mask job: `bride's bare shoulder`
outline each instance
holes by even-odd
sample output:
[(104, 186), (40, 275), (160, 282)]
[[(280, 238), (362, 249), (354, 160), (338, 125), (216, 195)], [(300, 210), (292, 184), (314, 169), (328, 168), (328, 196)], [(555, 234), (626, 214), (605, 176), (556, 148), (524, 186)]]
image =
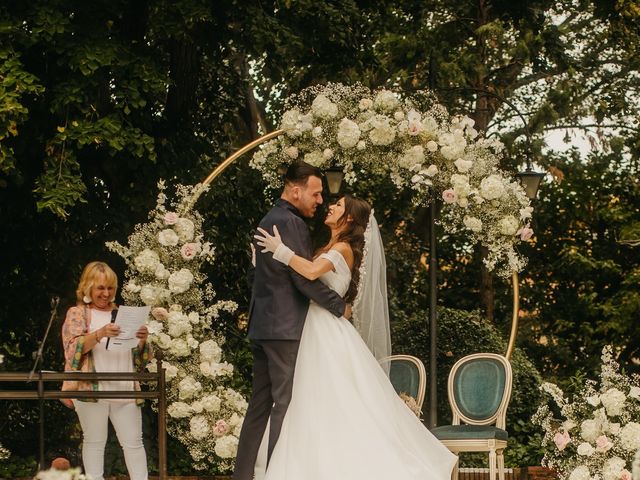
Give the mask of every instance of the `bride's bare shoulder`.
[(349, 243), (345, 242), (338, 242), (331, 247), (340, 253), (344, 257), (347, 264), (350, 269), (353, 265), (354, 259), (353, 251)]

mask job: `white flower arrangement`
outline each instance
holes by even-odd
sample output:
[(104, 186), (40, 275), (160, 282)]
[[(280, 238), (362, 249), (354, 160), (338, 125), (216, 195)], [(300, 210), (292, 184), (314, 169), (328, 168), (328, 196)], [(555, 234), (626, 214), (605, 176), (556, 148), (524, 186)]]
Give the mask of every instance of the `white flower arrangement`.
[[(540, 406), (532, 421), (542, 427), (545, 433), (542, 446), (547, 449), (542, 464), (555, 470), (560, 480), (631, 480), (631, 472), (634, 455), (640, 448), (640, 400), (636, 395), (640, 386), (640, 376), (636, 375), (629, 377), (619, 373), (619, 366), (613, 359), (611, 346), (606, 346), (602, 353), (602, 368), (599, 388), (595, 381), (587, 380), (575, 394), (572, 400), (565, 398), (564, 393), (555, 385), (546, 383), (540, 388), (551, 397), (552, 402)], [(561, 419), (555, 418), (553, 410), (560, 413)]]
[[(136, 226), (125, 247), (113, 241), (106, 245), (125, 259), (127, 267), (123, 296), (127, 304), (136, 305), (144, 304), (152, 307), (148, 325), (152, 345), (163, 352), (163, 365), (167, 379), (168, 432), (187, 446), (194, 461), (194, 467), (224, 473), (232, 469), (238, 442), (238, 437), (247, 406), (244, 396), (227, 387), (234, 371), (233, 365), (225, 361), (222, 348), (224, 338), (211, 329), (212, 323), (224, 311), (232, 313), (238, 308), (235, 302), (221, 300), (209, 305), (205, 305), (205, 298), (215, 298), (215, 293), (202, 272), (203, 265), (213, 261), (215, 248), (203, 238), (202, 217), (194, 207), (196, 200), (207, 188), (201, 185), (177, 187), (176, 198), (169, 206), (164, 183), (160, 180), (156, 207), (149, 213), (149, 222)], [(223, 425), (233, 425), (223, 436), (216, 436)], [(155, 372), (156, 362), (150, 362), (148, 369)]]
[(87, 475), (81, 473), (81, 469), (78, 467), (65, 470), (60, 470), (53, 468), (46, 470), (41, 471), (36, 474), (35, 480), (91, 480), (91, 477)]
[(447, 231), (467, 231), (472, 242), (480, 242), (488, 248), (489, 254), (485, 261), (487, 268), (505, 277), (524, 268), (525, 260), (515, 250), (515, 246), (533, 235), (530, 225), (532, 207), (522, 187), (498, 167), (503, 146), (499, 141), (482, 138), (473, 127), (474, 121), (466, 117), (450, 116), (445, 108), (423, 91), (408, 98), (390, 90), (373, 91), (361, 85), (328, 84), (308, 88), (289, 100), (289, 108), (283, 115), (280, 127), (285, 133), (264, 144), (252, 157), (250, 165), (261, 172), (270, 188), (281, 188), (281, 177), (278, 171), (298, 158), (320, 168), (342, 167), (347, 183), (354, 184), (360, 174), (391, 178), (398, 189), (413, 189), (416, 204), (425, 204), (437, 197), (445, 201), (441, 223)]

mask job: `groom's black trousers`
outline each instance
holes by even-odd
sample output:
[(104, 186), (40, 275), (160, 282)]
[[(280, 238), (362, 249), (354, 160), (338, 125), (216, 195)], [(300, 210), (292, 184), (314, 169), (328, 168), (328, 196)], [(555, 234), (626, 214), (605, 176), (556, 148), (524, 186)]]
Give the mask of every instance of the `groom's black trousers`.
[(285, 414), (291, 399), (294, 373), (299, 345), (299, 340), (251, 340), (251, 349), (254, 355), (252, 394), (242, 428), (239, 443), (233, 480), (251, 480), (253, 476), (255, 463), (262, 438), (269, 418), (270, 422), (268, 453), (269, 459), (278, 439)]

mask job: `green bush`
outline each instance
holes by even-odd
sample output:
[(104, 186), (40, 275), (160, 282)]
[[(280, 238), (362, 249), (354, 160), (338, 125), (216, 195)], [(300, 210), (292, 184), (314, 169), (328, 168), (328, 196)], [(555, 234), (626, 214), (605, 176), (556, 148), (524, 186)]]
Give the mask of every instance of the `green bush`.
[[(505, 354), (507, 344), (495, 327), (484, 320), (480, 313), (441, 307), (438, 311), (438, 348), (437, 357), (438, 413), (438, 425), (444, 425), (451, 422), (451, 412), (447, 397), (447, 386), (448, 374), (456, 360), (473, 353), (486, 352)], [(505, 460), (508, 465), (515, 466), (539, 465), (542, 455), (540, 444), (540, 432), (529, 421), (539, 402), (538, 386), (541, 381), (541, 376), (531, 362), (520, 350), (516, 349), (510, 359), (513, 370), (513, 390), (507, 413), (507, 429), (509, 433), (509, 446), (505, 451)], [(428, 369), (429, 359), (429, 339), (428, 310), (414, 308), (409, 311), (404, 310), (391, 299), (392, 333), (393, 352), (397, 354), (409, 354), (419, 357)], [(484, 457), (474, 456), (464, 457), (461, 466), (476, 466), (480, 462), (487, 462)], [(428, 411), (428, 394), (423, 409), (424, 417)]]

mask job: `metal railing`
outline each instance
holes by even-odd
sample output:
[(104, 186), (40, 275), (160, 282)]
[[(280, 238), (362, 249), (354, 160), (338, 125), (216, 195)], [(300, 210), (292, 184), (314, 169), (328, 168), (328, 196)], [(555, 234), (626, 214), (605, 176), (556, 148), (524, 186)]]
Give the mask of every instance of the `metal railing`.
[[(88, 373), (80, 372), (60, 372), (38, 371), (33, 373), (17, 372), (0, 372), (0, 383), (11, 382), (23, 382), (27, 384), (36, 384), (37, 390), (0, 390), (0, 400), (38, 400), (40, 404), (39, 427), (39, 457), (40, 469), (46, 469), (44, 454), (44, 400), (79, 399), (89, 398), (94, 399), (158, 399), (158, 450), (159, 462), (158, 471), (160, 480), (165, 480), (167, 476), (166, 419), (166, 384), (165, 373), (159, 354), (155, 359), (157, 366), (157, 373), (105, 372)], [(156, 389), (149, 391), (75, 391), (45, 390), (45, 383), (50, 382), (73, 381), (94, 381), (97, 380), (131, 380), (156, 383)]]

